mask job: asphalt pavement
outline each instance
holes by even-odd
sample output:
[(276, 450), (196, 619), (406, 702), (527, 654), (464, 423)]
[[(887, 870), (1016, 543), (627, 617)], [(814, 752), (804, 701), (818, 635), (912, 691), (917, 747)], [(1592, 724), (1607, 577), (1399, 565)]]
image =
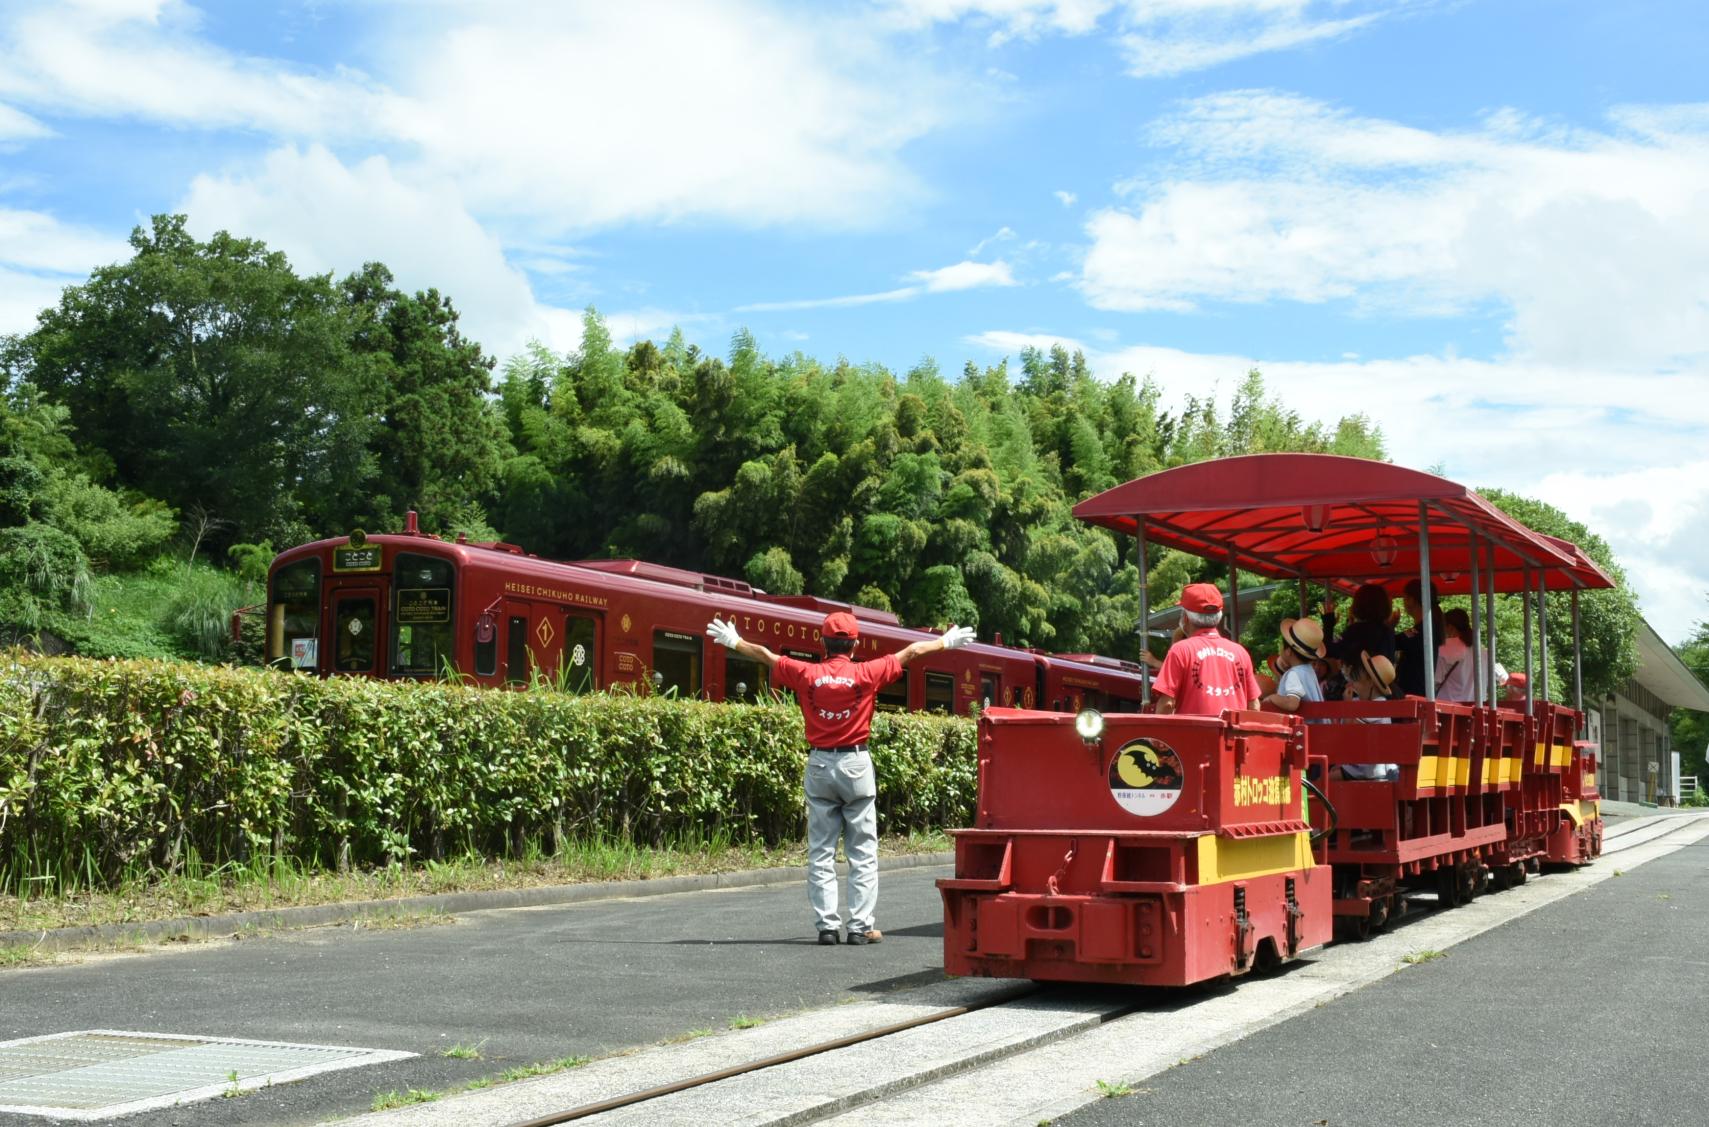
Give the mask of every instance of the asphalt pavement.
[[(906, 869), (882, 873), (879, 919), (886, 941), (867, 947), (819, 947), (803, 883), (461, 915), (453, 923), (399, 930), (323, 929), (88, 960), (80, 964), (0, 971), (0, 1041), (85, 1028), (204, 1035), (410, 1051), (416, 1058), (327, 1074), (273, 1089), (112, 1120), (132, 1125), (303, 1124), (368, 1110), (378, 1092), (440, 1089), (519, 1065), (571, 1056), (595, 1056), (747, 1020), (818, 1008), (941, 979), (941, 903), (933, 881), (944, 869)], [(456, 1045), (480, 1046), (480, 1060), (448, 1058), (440, 1054)], [(0, 1125), (42, 1124), (39, 1118), (0, 1114)]]
[[(1131, 1095), (1108, 1098), (1053, 1121), (1053, 1127), (1222, 1127), (1486, 1127), (1645, 1125), (1680, 1127), (1709, 1123), (1709, 1106), (1700, 1066), (1709, 1033), (1709, 840), (1659, 858), (1311, 1011), (1145, 1080)], [(1597, 863), (1620, 868), (1618, 855)]]

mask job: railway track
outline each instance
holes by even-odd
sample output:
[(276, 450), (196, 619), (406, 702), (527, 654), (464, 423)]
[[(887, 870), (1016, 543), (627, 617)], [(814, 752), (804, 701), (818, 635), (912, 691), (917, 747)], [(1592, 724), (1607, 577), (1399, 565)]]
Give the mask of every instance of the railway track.
[[(1367, 943), (1334, 945), (1277, 976), (1177, 991), (1042, 986), (982, 980), (951, 980), (875, 1001), (801, 1014), (739, 1033), (617, 1057), (541, 1082), (530, 1102), (519, 1089), (495, 1089), (473, 1099), (409, 1109), (379, 1118), (389, 1127), (448, 1123), (517, 1127), (580, 1123), (605, 1125), (738, 1123), (769, 1127), (814, 1123), (839, 1125), (1038, 1123), (1096, 1097), (1098, 1081), (1131, 1083), (1392, 973), (1405, 955), (1422, 949), (1440, 950), (1598, 883), (1616, 870), (1604, 862), (1479, 899), (1454, 911), (1421, 913)], [(1627, 868), (1709, 835), (1709, 815), (1648, 819), (1607, 836), (1603, 857), (1620, 856)]]

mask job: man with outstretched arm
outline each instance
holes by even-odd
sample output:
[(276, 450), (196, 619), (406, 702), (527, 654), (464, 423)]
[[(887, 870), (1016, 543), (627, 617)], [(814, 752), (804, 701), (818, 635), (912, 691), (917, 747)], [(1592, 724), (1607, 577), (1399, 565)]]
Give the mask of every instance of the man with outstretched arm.
[(809, 753), (804, 785), (808, 806), (808, 891), (821, 946), (839, 943), (839, 918), (834, 858), (838, 839), (841, 835), (849, 865), (847, 943), (857, 945), (880, 942), (883, 934), (875, 926), (877, 891), (876, 783), (867, 744), (878, 689), (902, 676), (903, 666), (916, 657), (964, 645), (975, 637), (970, 627), (952, 627), (939, 638), (915, 642), (898, 652), (858, 662), (851, 658), (859, 635), (857, 618), (844, 611), (827, 615), (820, 631), (828, 657), (814, 665), (776, 654), (763, 646), (742, 639), (733, 624), (714, 618), (706, 632), (713, 640), (773, 670), (774, 685), (794, 691), (803, 713)]

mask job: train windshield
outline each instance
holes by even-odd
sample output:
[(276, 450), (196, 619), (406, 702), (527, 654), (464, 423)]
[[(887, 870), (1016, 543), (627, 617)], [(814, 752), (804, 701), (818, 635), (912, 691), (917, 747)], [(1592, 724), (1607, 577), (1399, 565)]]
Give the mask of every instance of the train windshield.
[(454, 668), (454, 642), (453, 607), (455, 568), (449, 561), (414, 553), (400, 552), (395, 558), (393, 568), (393, 616), (392, 674), (408, 676), (439, 676)]
[(310, 557), (282, 567), (273, 575), (268, 606), (267, 629), (267, 662), (294, 668), (316, 668), (318, 663), (318, 638), (320, 621), (321, 563)]

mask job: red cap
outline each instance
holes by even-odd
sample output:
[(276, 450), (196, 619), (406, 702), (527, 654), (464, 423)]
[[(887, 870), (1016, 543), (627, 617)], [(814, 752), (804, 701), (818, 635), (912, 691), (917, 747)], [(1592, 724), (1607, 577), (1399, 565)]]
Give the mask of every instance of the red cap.
[(1197, 583), (1186, 586), (1182, 591), (1180, 603), (1181, 607), (1190, 612), (1200, 614), (1219, 612), (1223, 609), (1223, 600), (1220, 592), (1215, 585), (1206, 583)]
[(835, 612), (830, 614), (825, 618), (822, 628), (823, 637), (854, 639), (858, 638), (858, 624), (856, 619), (852, 614), (845, 612)]

